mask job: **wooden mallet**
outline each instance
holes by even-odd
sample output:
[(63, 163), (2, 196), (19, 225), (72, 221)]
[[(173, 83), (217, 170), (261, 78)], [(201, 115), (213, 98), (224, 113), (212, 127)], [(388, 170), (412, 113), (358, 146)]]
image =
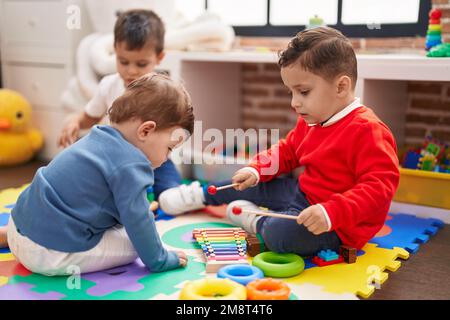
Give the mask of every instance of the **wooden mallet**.
[(210, 185), (207, 189), (208, 194), (213, 195), (215, 195), (217, 192), (218, 191), (229, 188), (234, 187), (239, 185), (239, 183), (235, 183), (231, 184), (218, 187), (214, 186), (215, 185)]
[(245, 210), (238, 206), (234, 206), (232, 209), (232, 213), (236, 215), (238, 215), (244, 212), (245, 213), (258, 215), (262, 216), (266, 216), (278, 218), (289, 219), (293, 220), (297, 220), (297, 216), (286, 215), (284, 214), (272, 213), (261, 211), (259, 211)]

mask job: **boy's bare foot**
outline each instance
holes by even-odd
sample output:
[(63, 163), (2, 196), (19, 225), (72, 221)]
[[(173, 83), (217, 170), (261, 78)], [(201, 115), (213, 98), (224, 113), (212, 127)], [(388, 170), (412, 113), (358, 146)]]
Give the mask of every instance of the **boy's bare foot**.
[(3, 248), (8, 246), (7, 239), (7, 228), (5, 225), (4, 227), (0, 227), (0, 248)]

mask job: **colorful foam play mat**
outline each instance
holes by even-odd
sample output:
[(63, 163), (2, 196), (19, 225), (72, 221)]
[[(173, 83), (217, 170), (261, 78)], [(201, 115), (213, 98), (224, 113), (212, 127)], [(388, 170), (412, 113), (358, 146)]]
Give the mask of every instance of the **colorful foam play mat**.
[[(192, 235), (192, 231), (197, 228), (219, 228), (234, 227), (229, 221), (222, 217), (224, 208), (209, 208), (204, 212), (197, 212), (175, 217), (159, 217), (156, 222), (162, 241), (167, 248), (173, 250), (183, 250), (188, 256), (188, 267), (161, 273), (150, 273), (139, 259), (131, 264), (104, 271), (64, 277), (48, 277), (32, 273), (22, 266), (7, 249), (0, 249), (0, 299), (54, 300), (77, 299), (91, 300), (106, 299), (178, 299), (182, 288), (190, 281), (217, 276), (213, 273), (205, 273), (205, 261), (202, 249)], [(394, 272), (400, 268), (402, 260), (407, 259), (419, 249), (421, 244), (427, 242), (443, 225), (442, 221), (435, 219), (425, 219), (405, 214), (389, 214), (384, 226), (373, 240), (362, 249), (358, 251), (356, 263), (348, 264), (344, 262), (320, 267), (311, 262), (311, 258), (305, 258), (304, 271), (294, 277), (280, 279), (291, 288), (290, 300), (318, 299), (348, 299), (369, 298), (388, 278), (388, 271)], [(0, 226), (6, 225), (15, 202), (23, 188), (4, 190), (0, 192)]]

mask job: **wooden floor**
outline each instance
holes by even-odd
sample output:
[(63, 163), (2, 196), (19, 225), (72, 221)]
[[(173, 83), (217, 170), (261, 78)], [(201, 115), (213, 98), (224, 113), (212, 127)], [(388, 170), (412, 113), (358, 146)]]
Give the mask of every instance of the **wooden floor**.
[[(398, 271), (394, 273), (389, 272), (389, 278), (382, 286), (381, 290), (377, 290), (369, 299), (433, 299), (446, 300), (450, 299), (450, 226), (446, 225), (442, 230), (427, 243), (422, 245), (417, 254), (411, 255), (409, 260), (402, 261), (402, 265)], [(47, 163), (35, 161), (25, 165), (12, 168), (0, 168), (0, 190), (5, 188), (18, 187), (31, 181), (37, 169)]]

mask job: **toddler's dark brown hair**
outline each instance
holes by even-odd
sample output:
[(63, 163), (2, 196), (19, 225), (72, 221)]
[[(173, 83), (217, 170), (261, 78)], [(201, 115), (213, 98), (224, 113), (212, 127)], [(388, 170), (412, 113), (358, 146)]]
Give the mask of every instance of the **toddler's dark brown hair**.
[(164, 24), (160, 17), (154, 12), (150, 10), (138, 9), (134, 9), (120, 13), (114, 27), (114, 47), (120, 42), (125, 42), (128, 50), (139, 50), (148, 45), (152, 46), (158, 56), (163, 51), (164, 43), (165, 29)]
[(352, 81), (352, 85), (354, 90), (357, 79), (357, 63), (356, 56), (351, 43), (340, 31), (329, 27), (319, 27), (299, 32), (290, 42), (285, 50), (279, 53), (279, 59), (278, 63), (281, 68), (287, 67), (297, 62), (304, 70), (320, 76), (327, 80), (334, 80), (337, 76), (346, 75), (350, 77)]

